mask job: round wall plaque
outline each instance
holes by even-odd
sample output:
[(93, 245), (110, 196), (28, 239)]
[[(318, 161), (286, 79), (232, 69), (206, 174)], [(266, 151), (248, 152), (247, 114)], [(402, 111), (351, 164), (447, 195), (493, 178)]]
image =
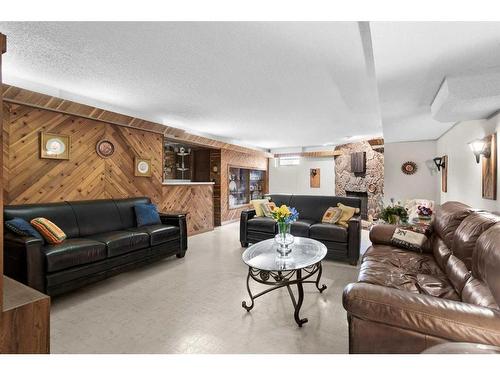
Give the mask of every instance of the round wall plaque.
[(113, 143), (112, 143), (108, 140), (102, 140), (97, 143), (96, 147), (96, 151), (99, 156), (103, 158), (107, 158), (111, 156), (114, 153), (115, 149)]
[(401, 168), (403, 173), (409, 175), (415, 174), (417, 170), (417, 166), (416, 163), (411, 161), (404, 162)]

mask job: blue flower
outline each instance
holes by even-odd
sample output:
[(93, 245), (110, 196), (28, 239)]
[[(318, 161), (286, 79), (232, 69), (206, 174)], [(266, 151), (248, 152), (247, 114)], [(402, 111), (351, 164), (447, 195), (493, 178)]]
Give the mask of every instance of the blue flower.
[(290, 210), (290, 214), (285, 220), (286, 223), (289, 224), (296, 221), (298, 219), (299, 215), (298, 211), (294, 207), (290, 207), (289, 210)]

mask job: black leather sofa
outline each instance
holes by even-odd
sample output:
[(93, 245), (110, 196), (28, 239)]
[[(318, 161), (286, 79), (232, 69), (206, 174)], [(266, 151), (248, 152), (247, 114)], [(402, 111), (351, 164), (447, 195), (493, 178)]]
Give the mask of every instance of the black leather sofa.
[(67, 239), (59, 245), (43, 244), (40, 239), (16, 235), (5, 228), (4, 243), (4, 274), (49, 295), (54, 296), (106, 278), (135, 267), (175, 254), (180, 258), (184, 256), (187, 249), (187, 238), (186, 217), (182, 214), (160, 214), (162, 224), (148, 226), (137, 228), (134, 205), (140, 203), (150, 203), (150, 199), (146, 197), (100, 200), (4, 206), (4, 221), (17, 217), (30, 221), (36, 217), (44, 217), (52, 221), (66, 233)]
[[(336, 207), (338, 203), (361, 209), (361, 202), (359, 198), (327, 196), (288, 195), (278, 194), (276, 195), (268, 195), (277, 206), (284, 204), (296, 208), (299, 213), (299, 219), (291, 225), (291, 234), (296, 236), (313, 238), (325, 244), (328, 250), (327, 259), (348, 261), (352, 265), (357, 264), (360, 248), (361, 226), (361, 218), (359, 213), (349, 220), (347, 228), (332, 224), (320, 223), (326, 210), (330, 207)], [(247, 247), (249, 244), (272, 238), (277, 234), (277, 226), (273, 218), (263, 217), (256, 217), (254, 208), (242, 211), (240, 221), (240, 239), (242, 247)]]

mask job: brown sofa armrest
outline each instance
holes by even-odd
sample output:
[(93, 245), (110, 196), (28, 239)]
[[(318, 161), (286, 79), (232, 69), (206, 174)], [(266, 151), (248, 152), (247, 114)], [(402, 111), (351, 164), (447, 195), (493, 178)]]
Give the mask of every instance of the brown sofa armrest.
[(372, 227), (369, 234), (370, 241), (374, 244), (391, 245), (391, 239), (393, 235), (397, 225), (387, 224), (377, 224)]
[(351, 283), (344, 289), (343, 298), (343, 304), (348, 313), (363, 320), (372, 321), (389, 325), (408, 330), (438, 337), (451, 341), (462, 342), (469, 342), (500, 346), (500, 311), (461, 302), (453, 301), (426, 295), (415, 294), (386, 287), (362, 283)]

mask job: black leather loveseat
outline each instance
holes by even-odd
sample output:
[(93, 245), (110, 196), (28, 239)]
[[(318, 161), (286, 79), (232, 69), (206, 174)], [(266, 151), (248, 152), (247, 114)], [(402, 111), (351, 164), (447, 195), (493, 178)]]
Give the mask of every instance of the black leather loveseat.
[[(326, 258), (334, 260), (344, 260), (355, 266), (359, 257), (361, 229), (361, 218), (359, 214), (350, 219), (347, 228), (332, 224), (320, 223), (326, 210), (330, 207), (336, 207), (338, 203), (361, 209), (361, 202), (359, 198), (327, 196), (289, 195), (277, 194), (268, 196), (278, 206), (283, 204), (296, 208), (299, 213), (299, 219), (291, 225), (291, 234), (296, 236), (313, 238), (325, 244), (328, 250)], [(241, 244), (244, 248), (250, 243), (254, 243), (274, 237), (277, 232), (277, 225), (272, 218), (255, 216), (255, 209), (242, 210), (240, 221), (240, 238)]]
[(66, 233), (67, 239), (59, 245), (42, 244), (40, 239), (19, 236), (5, 229), (4, 244), (4, 274), (52, 296), (66, 292), (160, 258), (175, 254), (179, 257), (183, 257), (187, 248), (186, 216), (181, 214), (170, 215), (160, 214), (162, 224), (141, 227), (137, 228), (134, 205), (140, 203), (150, 203), (150, 199), (145, 197), (136, 198), (100, 200), (4, 206), (4, 220), (20, 217), (28, 221), (36, 217), (44, 217), (52, 221)]

